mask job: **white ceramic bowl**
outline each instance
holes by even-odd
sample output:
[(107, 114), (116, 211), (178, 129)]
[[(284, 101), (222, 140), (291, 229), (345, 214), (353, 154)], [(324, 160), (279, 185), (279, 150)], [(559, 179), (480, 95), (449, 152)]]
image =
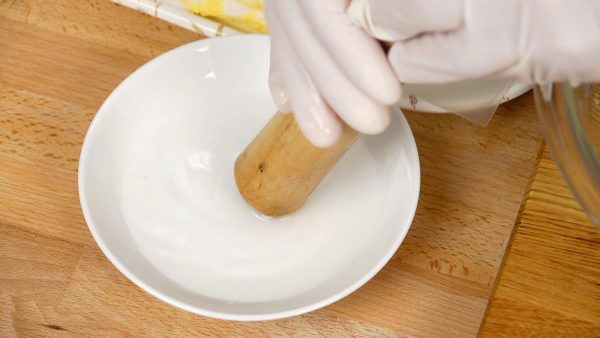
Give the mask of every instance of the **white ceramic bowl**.
[(315, 191), (303, 209), (286, 218), (267, 219), (258, 215), (246, 205), (236, 189), (233, 177), (233, 163), (237, 156), (275, 112), (267, 87), (269, 41), (267, 37), (247, 35), (197, 41), (171, 51), (153, 60), (129, 76), (105, 101), (91, 124), (82, 149), (79, 168), (79, 186), (82, 209), (91, 232), (108, 259), (130, 280), (161, 300), (197, 314), (232, 320), (265, 320), (297, 315), (325, 306), (353, 292), (377, 273), (394, 254), (408, 231), (417, 205), (420, 177), (417, 149), (408, 124), (400, 111), (395, 112), (390, 130), (379, 136), (361, 138)]

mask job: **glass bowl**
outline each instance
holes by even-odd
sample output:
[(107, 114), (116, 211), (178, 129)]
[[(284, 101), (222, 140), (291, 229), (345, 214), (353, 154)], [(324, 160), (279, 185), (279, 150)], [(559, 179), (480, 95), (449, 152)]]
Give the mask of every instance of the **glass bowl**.
[(544, 130), (547, 144), (565, 179), (571, 190), (592, 222), (600, 227), (600, 84), (582, 84), (578, 86), (573, 86), (567, 83), (554, 83), (535, 86), (534, 93), (538, 114)]

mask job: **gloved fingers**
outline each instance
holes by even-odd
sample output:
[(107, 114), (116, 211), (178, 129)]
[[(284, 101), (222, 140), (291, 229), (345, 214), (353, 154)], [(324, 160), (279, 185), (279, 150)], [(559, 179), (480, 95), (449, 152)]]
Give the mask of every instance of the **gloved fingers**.
[(519, 61), (519, 41), (520, 17), (515, 17), (514, 13), (518, 13), (522, 2), (518, 0), (488, 1), (473, 0), (464, 2), (464, 27), (451, 32), (438, 32), (422, 34), (406, 41), (399, 41), (392, 46), (388, 53), (388, 58), (401, 81), (409, 83), (438, 83), (458, 81), (489, 76), (498, 76), (507, 69), (516, 65)]
[(458, 81), (480, 77), (496, 75), (513, 65), (517, 61), (516, 54), (513, 49), (499, 48), (502, 42), (475, 38), (465, 30), (452, 34), (429, 34), (404, 42), (395, 43), (388, 52), (388, 58), (400, 81), (408, 83), (442, 83)]
[(416, 0), (352, 0), (348, 9), (348, 14), (353, 21), (367, 31), (371, 36), (384, 41), (400, 41), (409, 39), (423, 33), (448, 32), (460, 29), (464, 23), (464, 0), (430, 0), (426, 1)]
[(335, 144), (341, 134), (342, 128), (342, 123), (326, 103), (316, 89), (297, 57), (282, 29), (277, 18), (273, 16), (271, 5), (267, 2), (266, 13), (268, 18), (272, 41), (272, 55), (275, 59), (271, 62), (276, 64), (281, 76), (282, 84), (289, 96), (288, 103), (303, 134), (315, 145), (321, 147), (327, 147)]
[(279, 67), (278, 57), (275, 55), (277, 52), (277, 48), (271, 48), (270, 55), (270, 60), (269, 77), (268, 82), (271, 95), (274, 102), (277, 108), (280, 112), (289, 113), (291, 112), (291, 107), (289, 103), (289, 98), (286, 90), (284, 86), (281, 71)]
[(296, 121), (303, 133), (311, 143), (318, 147), (328, 147), (334, 145), (340, 137), (342, 130), (342, 122), (323, 99), (314, 86), (309, 76), (302, 67), (285, 67), (284, 82), (288, 86), (290, 95), (290, 105), (295, 117)]
[(401, 89), (399, 83), (387, 61), (385, 53), (379, 43), (360, 28), (352, 24), (345, 12), (348, 5), (349, 0), (303, 0), (298, 3), (305, 13), (305, 17), (312, 25), (315, 34), (327, 51), (332, 59), (336, 60), (342, 72), (361, 90), (368, 96), (380, 103), (386, 105), (393, 105), (400, 99)]
[(401, 41), (393, 44), (388, 53), (388, 59), (401, 82), (408, 83), (442, 83), (456, 81), (460, 76), (461, 72), (457, 68), (460, 61), (455, 59), (464, 57), (459, 38), (455, 35), (428, 34), (421, 37), (410, 40), (405, 42)]
[[(279, 68), (278, 58), (276, 54), (278, 50), (275, 46), (274, 48), (273, 40), (271, 40), (270, 55), (270, 59), (269, 74), (268, 83), (270, 91), (273, 101), (277, 108), (280, 112), (287, 113), (291, 112), (291, 108), (289, 102), (289, 98), (284, 86), (281, 71)], [(269, 11), (269, 4), (267, 1), (267, 11)]]
[[(352, 83), (336, 63), (321, 45), (312, 28), (305, 17), (304, 13), (295, 1), (278, 1), (272, 3), (280, 23), (286, 22), (282, 27), (286, 37), (291, 41), (297, 42), (292, 47), (305, 70), (317, 89), (328, 104), (346, 123), (359, 132), (373, 134), (383, 131), (389, 124), (390, 119), (388, 107), (371, 99)], [(292, 107), (294, 107), (292, 88), (286, 84), (292, 99)], [(288, 68), (282, 65), (282, 69)]]

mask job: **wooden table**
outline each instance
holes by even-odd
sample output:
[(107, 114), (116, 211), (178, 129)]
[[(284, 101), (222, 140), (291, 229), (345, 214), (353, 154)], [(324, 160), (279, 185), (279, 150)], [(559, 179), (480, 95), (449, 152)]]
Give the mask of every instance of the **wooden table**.
[[(81, 144), (91, 118), (110, 91), (132, 71), (160, 53), (195, 39), (200, 36), (103, 0), (0, 0), (0, 336), (62, 336), (185, 335), (340, 335), (470, 337), (478, 334), (490, 297), (492, 301), (481, 335), (530, 333), (545, 329), (551, 320), (553, 332), (598, 332), (598, 269), (598, 231), (585, 222), (545, 152), (540, 153), (541, 142), (530, 94), (503, 105), (486, 129), (451, 115), (407, 114), (419, 147), (422, 170), (422, 189), (419, 207), (409, 234), (395, 256), (376, 277), (352, 295), (319, 311), (288, 319), (257, 323), (236, 323), (196, 316), (160, 302), (135, 286), (111, 266), (94, 242), (81, 215), (77, 191), (77, 165)], [(498, 276), (515, 222), (519, 223), (503, 274)], [(577, 297), (569, 296), (575, 286)], [(497, 292), (491, 296), (497, 279)], [(568, 225), (571, 232), (561, 231)]]

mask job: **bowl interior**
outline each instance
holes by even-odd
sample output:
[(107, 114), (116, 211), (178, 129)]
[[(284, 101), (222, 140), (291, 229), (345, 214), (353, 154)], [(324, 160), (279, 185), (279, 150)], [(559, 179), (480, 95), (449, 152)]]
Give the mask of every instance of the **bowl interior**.
[(255, 214), (239, 196), (233, 178), (233, 164), (237, 156), (275, 112), (267, 87), (270, 42), (266, 36), (245, 36), (196, 41), (160, 56), (132, 74), (107, 99), (92, 122), (83, 146), (79, 171), (80, 196), (85, 218), (96, 241), (113, 264), (136, 284), (162, 300), (195, 313), (224, 319), (255, 320), (279, 318), (303, 313), (328, 304), (350, 293), (370, 279), (391, 257), (405, 236), (415, 212), (419, 190), (419, 166), (417, 150), (409, 126), (400, 112), (395, 113), (390, 131), (378, 136), (361, 138), (316, 190), (302, 210), (286, 218), (268, 219)]

